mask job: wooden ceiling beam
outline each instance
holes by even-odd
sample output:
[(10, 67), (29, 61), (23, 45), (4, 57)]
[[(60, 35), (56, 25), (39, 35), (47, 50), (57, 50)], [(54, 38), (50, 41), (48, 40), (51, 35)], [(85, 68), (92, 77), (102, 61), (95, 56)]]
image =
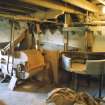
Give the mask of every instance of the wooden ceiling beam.
[(94, 4), (93, 4), (90, 2), (86, 0), (63, 0), (64, 2), (69, 3), (76, 6), (86, 10), (89, 11), (96, 13), (100, 13), (101, 12), (99, 8)]
[(19, 13), (23, 14), (21, 13), (25, 14), (28, 12), (26, 11), (13, 8), (1, 7), (0, 5), (0, 10), (13, 12)]
[(97, 0), (98, 2), (104, 5), (105, 5), (105, 0)]
[(26, 3), (19, 2), (13, 3), (15, 2), (8, 2), (4, 1), (6, 2), (0, 1), (0, 6), (3, 7), (12, 8), (25, 11), (30, 12), (34, 12), (43, 10), (39, 8), (31, 5), (26, 4)]
[(0, 13), (0, 17), (2, 17), (13, 20), (22, 21), (35, 21), (40, 22), (40, 20), (34, 17), (28, 16), (15, 15), (12, 15)]
[(4, 7), (9, 9), (13, 9), (17, 11), (21, 11), (26, 12), (24, 11), (29, 12), (34, 12), (36, 11), (31, 9), (27, 7), (24, 7), (23, 5), (23, 7), (19, 5), (17, 5), (6, 3), (1, 3), (0, 1), (0, 7), (3, 7), (4, 9)]
[(52, 1), (50, 0), (19, 0), (26, 3), (35, 5), (47, 8), (55, 10), (59, 10), (65, 12), (78, 14), (82, 14), (81, 13), (80, 11), (70, 7), (71, 6), (66, 6), (63, 4), (57, 2), (53, 2), (53, 0)]
[(51, 10), (49, 11), (45, 11), (47, 12), (40, 11), (39, 13), (39, 11), (31, 15), (33, 16), (40, 20), (50, 19), (55, 18), (56, 18), (60, 15), (64, 13), (61, 11)]

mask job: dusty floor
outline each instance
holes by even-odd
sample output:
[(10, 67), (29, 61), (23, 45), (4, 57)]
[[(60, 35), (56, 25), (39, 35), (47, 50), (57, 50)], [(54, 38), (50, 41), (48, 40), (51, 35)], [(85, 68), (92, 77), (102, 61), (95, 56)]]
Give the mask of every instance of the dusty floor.
[[(52, 90), (53, 86), (54, 85), (51, 85), (45, 84), (41, 82), (41, 83), (37, 81), (33, 81), (35, 82), (27, 82), (19, 86), (16, 86), (18, 87), (14, 90), (16, 91), (12, 91), (8, 89), (8, 83), (1, 83), (0, 86), (0, 100), (3, 102), (5, 103), (3, 105), (45, 105), (45, 101), (47, 97), (48, 92), (50, 92)], [(3, 104), (0, 104), (1, 105)]]
[[(36, 80), (32, 81), (28, 81), (24, 83), (21, 85), (17, 86), (17, 87), (14, 91), (10, 91), (8, 88), (8, 83), (0, 83), (0, 101), (3, 103), (0, 103), (0, 105), (46, 105), (45, 102), (46, 99), (49, 92), (55, 88), (60, 87), (71, 87), (71, 89), (73, 85), (72, 83), (68, 83), (64, 84), (64, 83), (55, 86), (54, 84), (50, 84), (42, 82), (40, 82)], [(97, 81), (92, 82), (90, 86), (89, 87), (87, 86), (85, 85), (87, 84), (81, 83), (85, 81), (81, 81), (79, 91), (86, 91), (90, 93), (92, 95), (96, 97), (98, 96), (98, 90), (97, 92), (98, 88)], [(104, 97), (105, 95), (105, 88), (103, 88), (102, 96)]]

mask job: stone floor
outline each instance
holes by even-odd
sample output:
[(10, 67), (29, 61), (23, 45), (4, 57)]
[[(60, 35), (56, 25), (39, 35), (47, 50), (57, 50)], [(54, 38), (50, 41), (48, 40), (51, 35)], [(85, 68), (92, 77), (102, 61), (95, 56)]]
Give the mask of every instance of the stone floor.
[[(38, 80), (35, 80), (31, 81), (27, 81), (20, 85), (16, 87), (17, 88), (13, 91), (9, 90), (8, 87), (8, 83), (0, 83), (0, 101), (1, 101), (0, 105), (46, 105), (45, 103), (48, 93), (52, 90), (56, 88), (67, 87), (73, 88), (73, 86), (72, 82), (68, 82), (68, 83), (63, 82), (58, 85), (50, 84), (44, 82), (36, 81)], [(98, 86), (97, 81), (92, 81), (90, 86), (87, 86), (85, 82), (84, 84), (84, 81), (82, 81), (81, 80), (80, 85), (79, 91), (86, 91), (90, 93), (92, 95), (96, 97), (98, 96)], [(103, 88), (102, 96), (104, 97), (105, 95), (105, 88)]]
[[(4, 104), (3, 105), (45, 105), (45, 101), (47, 97), (48, 92), (50, 92), (54, 86), (53, 85), (49, 85), (41, 82), (41, 83), (37, 81), (31, 82), (29, 82), (29, 81), (25, 83), (19, 86), (18, 85), (14, 91), (9, 90), (8, 87), (8, 83), (0, 83), (0, 101), (4, 102)], [(3, 104), (0, 104), (1, 105)]]

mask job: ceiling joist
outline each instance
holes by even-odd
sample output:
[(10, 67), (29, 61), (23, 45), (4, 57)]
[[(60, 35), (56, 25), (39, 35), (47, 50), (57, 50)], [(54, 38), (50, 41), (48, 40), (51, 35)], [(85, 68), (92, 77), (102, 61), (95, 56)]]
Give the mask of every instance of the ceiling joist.
[(27, 13), (23, 10), (21, 10), (13, 8), (1, 7), (0, 6), (0, 10), (4, 12), (4, 11), (11, 12), (19, 14), (19, 13), (21, 14), (25, 14)]
[(89, 11), (96, 13), (100, 13), (100, 9), (94, 4), (93, 4), (86, 0), (63, 0), (64, 2), (69, 3), (76, 6), (86, 10)]
[(34, 17), (26, 16), (22, 16), (16, 15), (18, 16), (14, 15), (2, 14), (0, 14), (0, 18), (1, 17), (7, 18), (13, 20), (26, 21), (35, 21), (40, 22), (40, 20)]
[(17, 5), (9, 3), (1, 3), (1, 0), (0, 2), (0, 8), (8, 8), (6, 9), (11, 10), (19, 12), (23, 12), (26, 13), (24, 12), (28, 13), (31, 12), (35, 12), (36, 10), (31, 9), (31, 8), (20, 5)]
[(56, 1), (56, 3), (50, 0), (37, 0), (39, 1), (35, 0), (19, 0), (25, 3), (31, 4), (43, 7), (55, 10), (59, 10), (65, 12), (79, 14), (81, 14), (81, 12), (77, 10), (74, 10), (76, 9), (69, 7), (71, 6), (66, 6), (60, 3), (57, 3)]

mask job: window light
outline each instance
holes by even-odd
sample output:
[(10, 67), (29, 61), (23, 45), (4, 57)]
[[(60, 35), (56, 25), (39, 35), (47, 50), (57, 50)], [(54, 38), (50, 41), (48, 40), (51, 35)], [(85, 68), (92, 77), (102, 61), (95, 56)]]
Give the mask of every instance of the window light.
[(103, 14), (105, 14), (105, 6), (103, 6), (102, 11)]

